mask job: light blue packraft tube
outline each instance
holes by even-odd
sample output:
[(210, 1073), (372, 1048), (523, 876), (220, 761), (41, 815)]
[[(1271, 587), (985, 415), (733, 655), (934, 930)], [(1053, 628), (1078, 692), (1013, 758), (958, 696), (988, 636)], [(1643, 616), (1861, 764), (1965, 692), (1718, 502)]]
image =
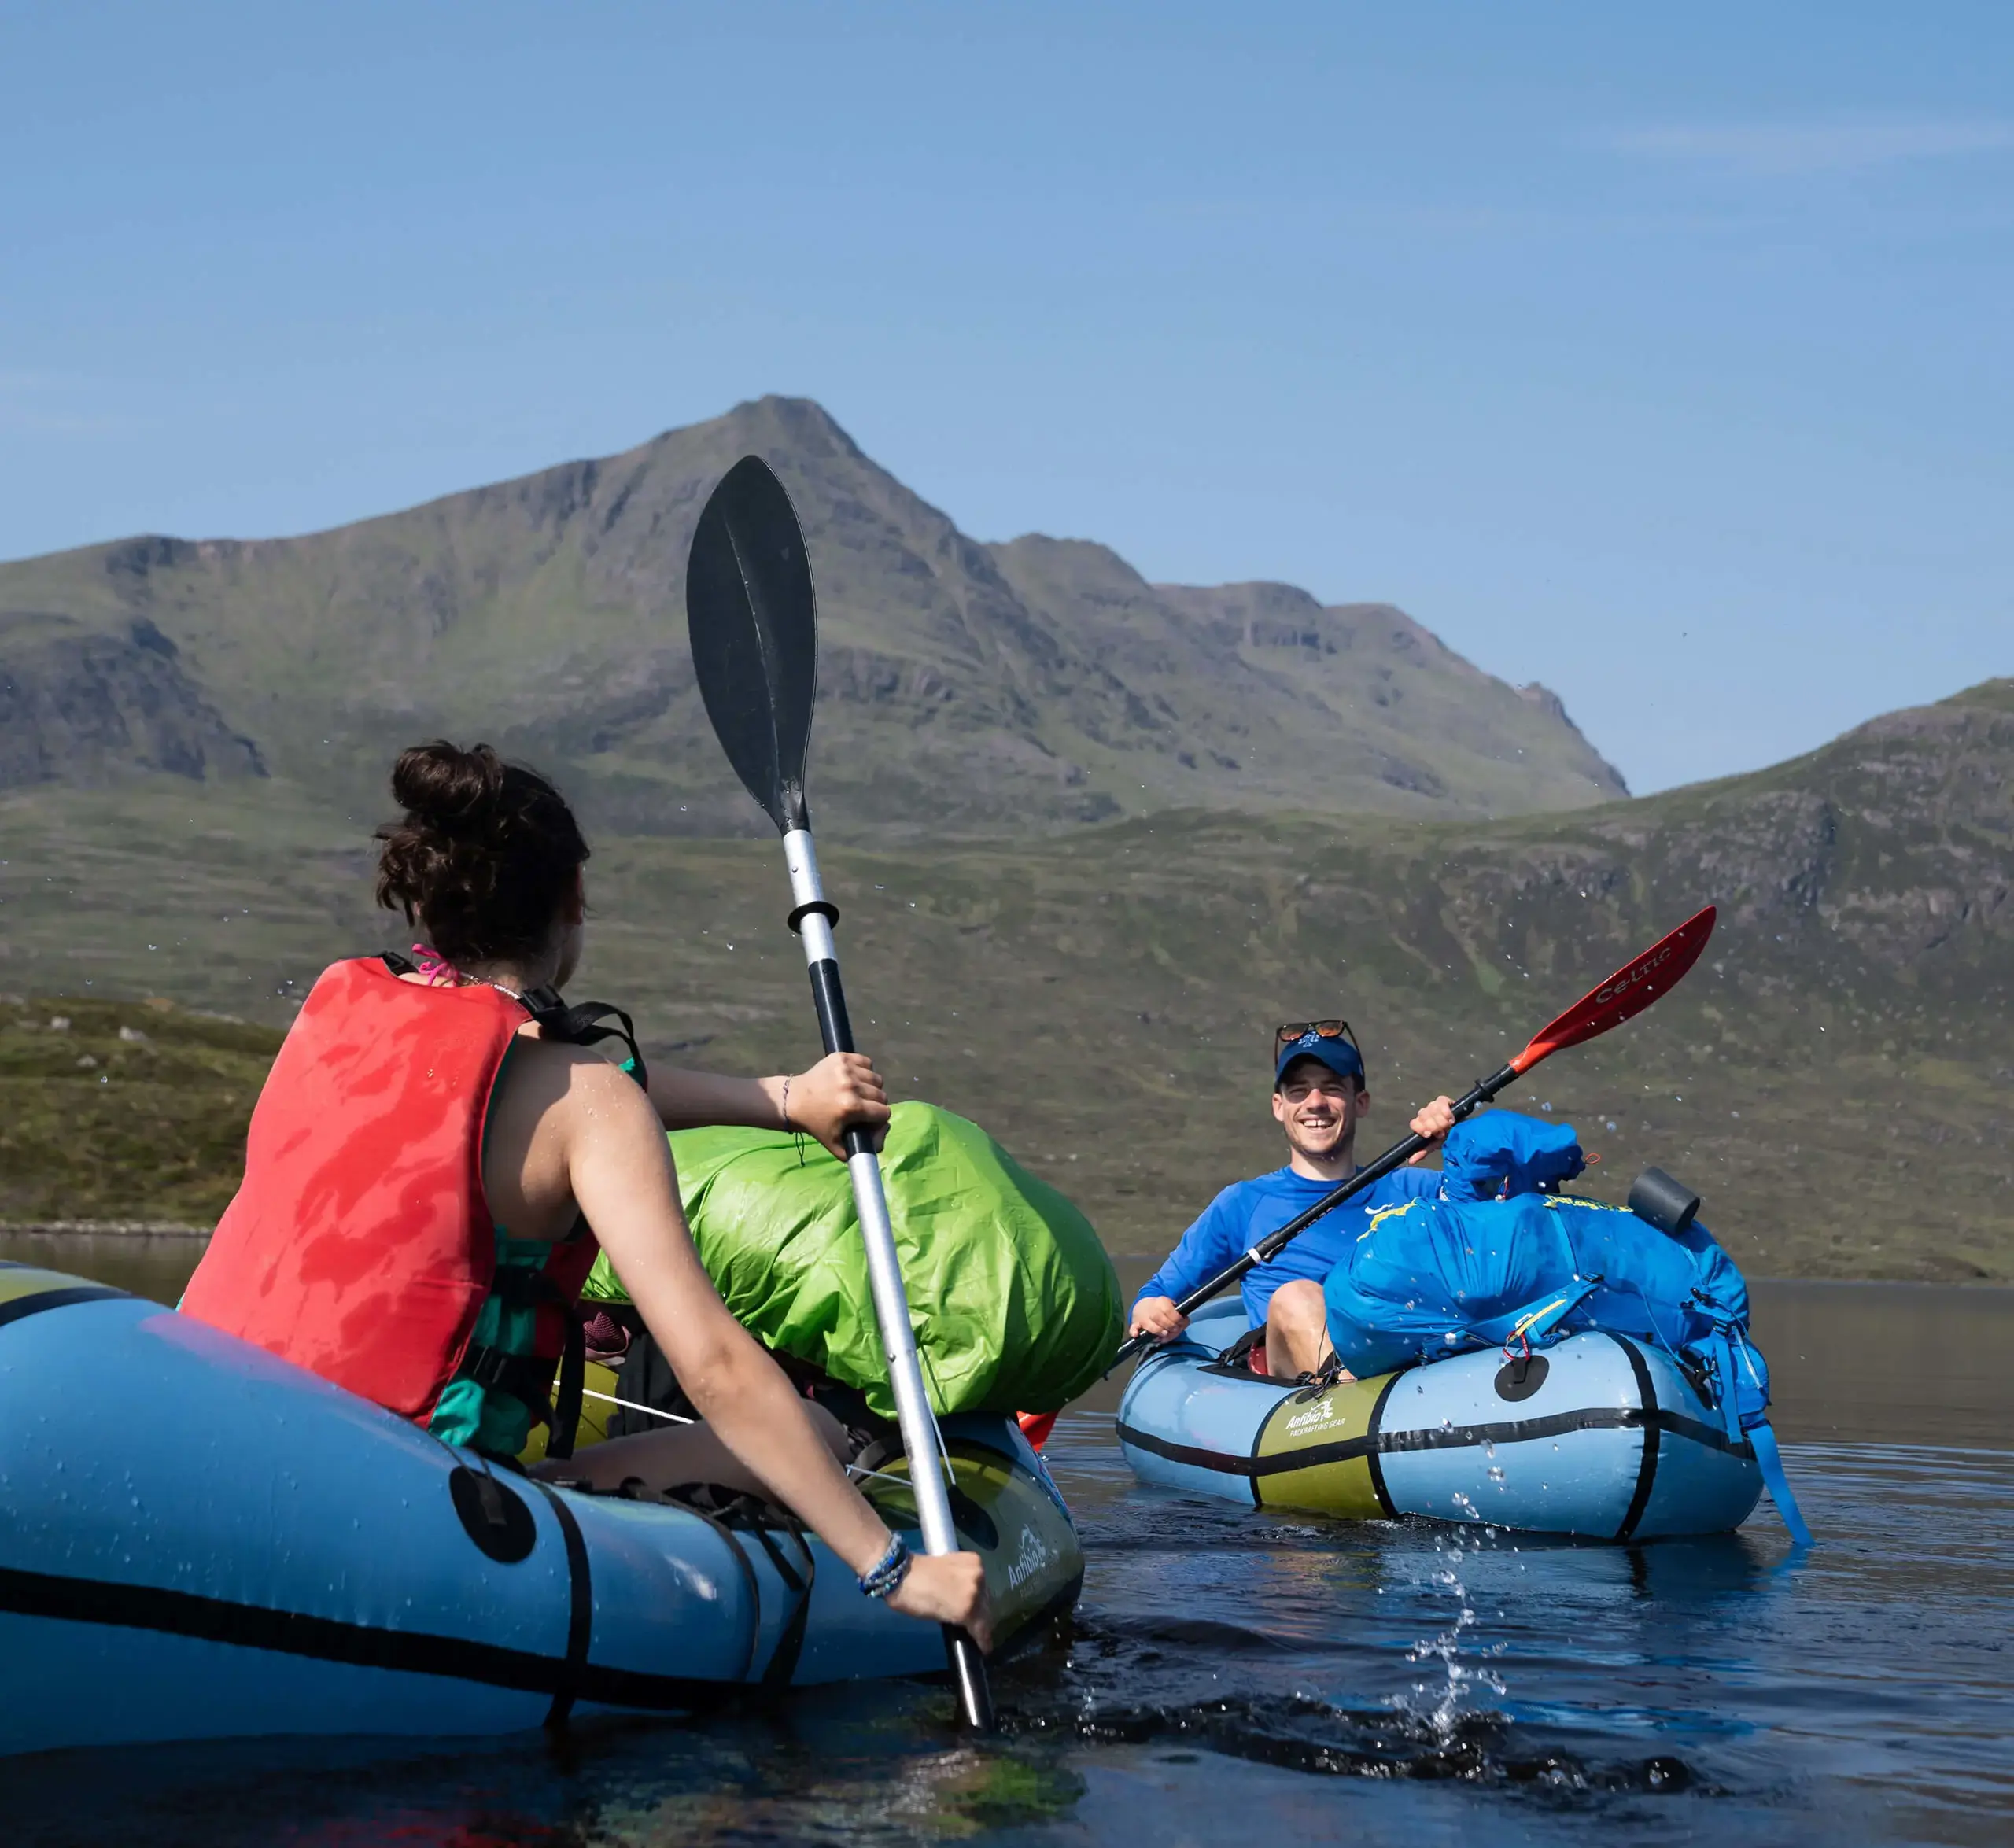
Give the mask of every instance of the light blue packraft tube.
[(1764, 1482), (1750, 1436), (1730, 1433), (1670, 1355), (1654, 1343), (1609, 1332), (1579, 1332), (1514, 1359), (1492, 1348), (1326, 1388), (1283, 1386), (1219, 1358), (1249, 1330), (1244, 1307), (1234, 1298), (1203, 1308), (1180, 1339), (1147, 1353), (1128, 1386), (1119, 1414), (1119, 1437), (1130, 1464), (1144, 1480), (1252, 1505), (1367, 1519), (1409, 1516), (1621, 1541), (1732, 1530), (1755, 1509)]
[[(743, 1689), (942, 1673), (942, 1634), (862, 1595), (851, 1573), (820, 1543), (785, 1526), (727, 1523), (677, 1507), (574, 1492), (507, 1474), (263, 1351), (154, 1304), (49, 1271), (0, 1264), (0, 1754), (132, 1743), (294, 1734), (492, 1735), (601, 1712), (703, 1710)], [(960, 1544), (982, 1554), (1003, 1645), (1074, 1601), (1083, 1559), (1068, 1510), (1011, 1419), (963, 1415), (944, 1419)], [(862, 1488), (914, 1544), (915, 1510), (897, 1458)]]

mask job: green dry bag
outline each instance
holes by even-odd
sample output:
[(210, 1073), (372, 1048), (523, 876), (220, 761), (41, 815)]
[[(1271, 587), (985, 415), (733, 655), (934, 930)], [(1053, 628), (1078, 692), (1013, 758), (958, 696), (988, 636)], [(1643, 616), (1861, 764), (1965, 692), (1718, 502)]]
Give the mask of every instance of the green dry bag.
[[(925, 1379), (937, 1412), (1055, 1411), (1095, 1382), (1120, 1339), (1123, 1314), (1116, 1275), (1090, 1223), (1061, 1193), (1029, 1175), (976, 1124), (930, 1105), (910, 1101), (896, 1105), (880, 1163)], [(760, 1340), (861, 1391), (878, 1415), (894, 1417), (847, 1167), (817, 1143), (778, 1132), (719, 1127), (670, 1134), (683, 1205), (702, 1260), (732, 1313)], [(605, 1254), (596, 1261), (584, 1300), (629, 1300)]]

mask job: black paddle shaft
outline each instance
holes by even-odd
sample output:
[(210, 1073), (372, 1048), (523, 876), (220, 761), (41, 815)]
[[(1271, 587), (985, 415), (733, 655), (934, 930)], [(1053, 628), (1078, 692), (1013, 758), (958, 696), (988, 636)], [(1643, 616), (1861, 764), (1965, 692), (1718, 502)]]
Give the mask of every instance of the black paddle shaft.
[[(821, 958), (808, 968), (813, 998), (824, 1050), (827, 1054), (856, 1052), (857, 1049), (850, 1021), (839, 965), (835, 958)], [(843, 1142), (849, 1156), (875, 1152), (871, 1131), (861, 1125), (853, 1125), (845, 1131)]]
[[(1292, 1220), (1256, 1243), (1226, 1269), (1178, 1302), (1177, 1312), (1186, 1318), (1241, 1280), (1259, 1264), (1268, 1261), (1302, 1231), (1431, 1145), (1429, 1139), (1411, 1133)], [(1521, 1074), (1509, 1064), (1478, 1083), (1453, 1105), (1455, 1120), (1462, 1121), (1507, 1086)], [(1141, 1333), (1123, 1342), (1108, 1372), (1157, 1342), (1156, 1336)]]

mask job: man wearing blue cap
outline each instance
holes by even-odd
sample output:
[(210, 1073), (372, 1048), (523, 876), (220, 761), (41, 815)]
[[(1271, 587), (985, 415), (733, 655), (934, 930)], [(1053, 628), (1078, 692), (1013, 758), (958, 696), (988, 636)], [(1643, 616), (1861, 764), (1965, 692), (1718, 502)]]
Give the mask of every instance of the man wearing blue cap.
[[(1256, 1243), (1311, 1206), (1355, 1172), (1356, 1126), (1370, 1104), (1363, 1057), (1345, 1020), (1285, 1023), (1277, 1030), (1272, 1109), (1289, 1147), (1287, 1166), (1224, 1189), (1193, 1224), (1135, 1301), (1129, 1332), (1171, 1340), (1186, 1326), (1176, 1301), (1222, 1271)], [(1273, 1297), (1282, 1285), (1303, 1278), (1319, 1285), (1378, 1209), (1438, 1192), (1440, 1173), (1407, 1167), (1391, 1174), (1318, 1221), (1243, 1280), (1243, 1300), (1253, 1329), (1265, 1328), (1266, 1372), (1288, 1380), (1315, 1371), (1329, 1349), (1319, 1291), (1289, 1291), (1275, 1311)], [(1422, 1108), (1410, 1123), (1412, 1133), (1437, 1142), (1454, 1124), (1452, 1100), (1444, 1094)]]

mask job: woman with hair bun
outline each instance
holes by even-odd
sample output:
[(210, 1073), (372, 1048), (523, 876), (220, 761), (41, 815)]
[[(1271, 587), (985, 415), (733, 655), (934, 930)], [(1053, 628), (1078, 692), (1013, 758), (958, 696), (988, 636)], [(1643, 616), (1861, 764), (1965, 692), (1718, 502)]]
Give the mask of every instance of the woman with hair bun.
[[(862, 1588), (909, 1614), (963, 1629), (987, 1647), (991, 1621), (977, 1555), (909, 1556), (845, 1476), (839, 1423), (796, 1393), (774, 1360), (729, 1312), (700, 1263), (684, 1219), (664, 1129), (725, 1123), (802, 1130), (839, 1153), (847, 1127), (887, 1122), (886, 1091), (866, 1057), (835, 1053), (802, 1074), (749, 1081), (687, 1072), (644, 1073), (624, 1015), (558, 1001), (581, 956), (588, 847), (566, 802), (546, 779), (479, 744), (467, 751), (441, 740), (402, 752), (391, 780), (404, 818), (382, 829), (376, 895), (423, 931), (418, 963), (376, 957), (338, 962), (319, 977), (275, 1062), (248, 1131), (246, 1174), (183, 1298), (183, 1311), (310, 1369), (456, 1443), (510, 1465), (536, 1420), (549, 1423), (548, 1474), (662, 1487), (702, 1481), (757, 1488), (788, 1506), (861, 1576)], [(598, 1249), (606, 1249), (703, 1424), (607, 1440), (577, 1463), (567, 1462), (579, 1404), (577, 1296)], [(631, 1046), (627, 1068), (581, 1044), (614, 1033)]]

